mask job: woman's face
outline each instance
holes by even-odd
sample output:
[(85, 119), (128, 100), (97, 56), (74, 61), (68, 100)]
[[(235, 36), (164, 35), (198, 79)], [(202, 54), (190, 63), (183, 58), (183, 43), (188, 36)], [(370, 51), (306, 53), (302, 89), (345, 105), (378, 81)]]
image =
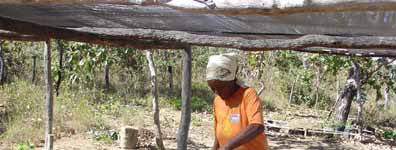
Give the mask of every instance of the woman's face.
[(224, 100), (232, 96), (234, 91), (233, 92), (233, 87), (235, 83), (235, 80), (229, 81), (212, 80), (208, 80), (207, 82), (209, 86), (214, 93), (218, 95)]

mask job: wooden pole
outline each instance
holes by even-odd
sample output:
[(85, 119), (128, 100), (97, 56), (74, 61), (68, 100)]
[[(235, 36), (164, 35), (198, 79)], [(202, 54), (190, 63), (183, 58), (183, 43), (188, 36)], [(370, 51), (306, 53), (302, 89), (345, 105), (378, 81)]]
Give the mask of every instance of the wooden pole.
[(177, 139), (177, 150), (186, 150), (187, 148), (187, 142), (189, 129), (191, 118), (191, 97), (192, 93), (191, 90), (191, 86), (192, 78), (191, 80), (192, 74), (192, 62), (191, 47), (189, 46), (183, 50), (183, 64), (182, 85), (182, 103), (181, 118)]
[(52, 130), (53, 124), (53, 99), (52, 84), (51, 65), (51, 42), (52, 41), (48, 40), (44, 43), (44, 70), (45, 90), (46, 110), (46, 119), (45, 138), (45, 150), (52, 150), (53, 148), (53, 138), (54, 138)]
[(149, 69), (151, 78), (151, 83), (153, 99), (152, 105), (153, 104), (152, 109), (153, 107), (153, 115), (155, 127), (156, 131), (155, 132), (156, 137), (155, 138), (158, 149), (163, 150), (165, 150), (164, 144), (163, 143), (161, 130), (160, 125), (160, 115), (158, 95), (158, 88), (156, 72), (155, 67), (153, 60), (152, 52), (150, 50), (146, 50), (145, 52), (146, 58), (148, 62)]

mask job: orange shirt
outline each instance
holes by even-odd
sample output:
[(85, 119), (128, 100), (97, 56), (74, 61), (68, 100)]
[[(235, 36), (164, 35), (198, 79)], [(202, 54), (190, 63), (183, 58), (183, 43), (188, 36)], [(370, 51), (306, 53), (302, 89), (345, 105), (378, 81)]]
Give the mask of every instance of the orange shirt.
[[(244, 88), (240, 87), (229, 99), (223, 100), (220, 96), (216, 96), (214, 102), (215, 134), (220, 146), (224, 145), (230, 140), (238, 135), (245, 128), (250, 124), (263, 124), (263, 120), (261, 108), (261, 100), (257, 95), (255, 90), (251, 88)], [(267, 140), (264, 133), (260, 134), (247, 143), (240, 146), (235, 150), (267, 150), (268, 148)]]

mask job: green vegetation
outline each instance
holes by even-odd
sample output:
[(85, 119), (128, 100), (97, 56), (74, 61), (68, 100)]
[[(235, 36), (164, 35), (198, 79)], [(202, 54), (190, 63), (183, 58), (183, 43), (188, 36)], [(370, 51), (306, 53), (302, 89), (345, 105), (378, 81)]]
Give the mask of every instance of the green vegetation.
[(35, 149), (34, 145), (28, 142), (29, 143), (23, 143), (17, 144), (17, 145), (16, 149), (19, 150), (34, 150)]
[[(392, 64), (382, 64), (389, 59), (352, 58), (348, 57), (301, 53), (289, 51), (274, 51), (259, 53), (241, 52), (240, 63), (238, 77), (257, 90), (264, 86), (264, 90), (261, 96), (264, 111), (279, 113), (271, 118), (277, 120), (291, 120), (297, 111), (312, 109), (322, 121), (319, 126), (326, 127), (338, 127), (333, 121), (323, 121), (332, 108), (337, 98), (344, 87), (353, 60), (361, 65), (363, 77), (367, 77), (367, 83), (363, 85), (364, 113), (364, 126), (378, 126), (395, 127), (396, 117), (395, 95), (396, 89), (396, 66)], [(147, 126), (147, 120), (151, 120), (151, 112), (152, 98), (150, 90), (150, 79), (148, 73), (147, 62), (142, 52), (134, 49), (112, 48), (75, 42), (62, 42), (65, 48), (63, 69), (59, 67), (59, 53), (54, 50), (53, 55), (53, 80), (62, 79), (58, 96), (55, 96), (55, 133), (63, 134), (84, 133), (91, 130), (101, 131), (107, 131), (121, 125)], [(3, 125), (6, 131), (0, 135), (0, 139), (14, 144), (17, 149), (27, 149), (33, 144), (37, 146), (42, 143), (44, 132), (44, 102), (42, 72), (42, 43), (14, 42), (7, 42), (3, 45), (7, 76), (7, 81), (4, 85), (0, 85), (0, 105), (5, 104), (7, 111), (5, 118), (1, 113), (0, 129)], [(170, 107), (176, 110), (181, 110), (180, 84), (181, 84), (182, 55), (180, 51), (162, 51), (154, 51), (154, 60), (157, 68), (160, 102), (160, 107)], [(193, 47), (193, 58), (192, 110), (196, 113), (212, 113), (212, 103), (214, 95), (207, 85), (205, 78), (206, 61), (211, 55), (235, 50), (203, 47)], [(94, 137), (98, 140), (113, 143), (119, 133), (110, 134), (104, 132)], [(192, 115), (192, 126), (202, 126), (202, 118), (196, 115)], [(105, 65), (110, 66), (109, 77), (110, 88), (106, 90)], [(389, 138), (396, 136), (394, 130), (384, 133), (384, 137)], [(350, 116), (356, 116), (356, 106), (354, 101)], [(165, 126), (172, 126), (171, 121), (161, 118)], [(384, 90), (386, 90), (389, 101), (386, 107), (384, 102), (385, 96)], [(37, 57), (37, 67), (33, 69), (33, 56)], [(36, 77), (32, 83), (32, 70), (38, 71)], [(55, 49), (59, 48), (57, 43), (53, 43)], [(378, 71), (374, 68), (383, 65)], [(62, 75), (57, 75), (60, 70)], [(59, 83), (54, 82), (54, 87)], [(169, 78), (173, 80), (171, 85)], [(351, 126), (350, 122), (347, 127)]]
[[(191, 102), (191, 109), (194, 111), (202, 112), (203, 111), (212, 111), (212, 106), (206, 102), (206, 101), (199, 97), (193, 96)], [(170, 101), (170, 103), (174, 109), (181, 110), (181, 107), (182, 103), (180, 98), (171, 98)]]
[(384, 130), (383, 137), (386, 139), (392, 139), (396, 140), (396, 130), (386, 130), (385, 132)]

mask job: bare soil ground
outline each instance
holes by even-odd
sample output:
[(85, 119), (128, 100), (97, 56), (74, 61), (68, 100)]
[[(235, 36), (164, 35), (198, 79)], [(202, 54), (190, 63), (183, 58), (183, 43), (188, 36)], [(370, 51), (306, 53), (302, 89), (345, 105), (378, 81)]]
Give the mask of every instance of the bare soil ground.
[[(306, 138), (299, 136), (277, 135), (267, 135), (269, 142), (270, 149), (289, 150), (289, 149), (298, 150), (303, 150), (307, 149), (314, 150), (343, 150), (341, 149), (350, 150), (396, 150), (396, 147), (393, 147), (379, 143), (364, 144), (350, 140), (342, 140), (313, 137)], [(213, 143), (213, 122), (211, 114), (201, 113), (193, 113), (190, 134), (188, 149), (195, 150), (210, 150)], [(95, 140), (93, 135), (86, 133), (77, 133), (68, 137), (63, 137), (55, 141), (55, 150), (119, 150), (117, 141), (111, 144)], [(165, 108), (161, 110), (161, 120), (164, 137), (164, 143), (167, 149), (171, 150), (176, 149), (176, 137), (180, 113), (181, 112), (166, 108)], [(154, 131), (152, 127), (152, 123), (149, 110), (141, 110), (146, 112), (138, 119), (139, 125), (135, 124), (136, 128), (144, 128), (150, 131)], [(117, 118), (109, 119), (109, 123), (112, 124), (110, 128), (118, 129), (122, 126), (119, 120)], [(16, 149), (15, 148), (6, 143), (0, 143), (0, 150)], [(310, 123), (313, 120), (306, 122), (307, 127)], [(153, 141), (149, 142), (149, 144), (154, 145)], [(151, 149), (149, 148), (140, 148), (143, 149)]]

